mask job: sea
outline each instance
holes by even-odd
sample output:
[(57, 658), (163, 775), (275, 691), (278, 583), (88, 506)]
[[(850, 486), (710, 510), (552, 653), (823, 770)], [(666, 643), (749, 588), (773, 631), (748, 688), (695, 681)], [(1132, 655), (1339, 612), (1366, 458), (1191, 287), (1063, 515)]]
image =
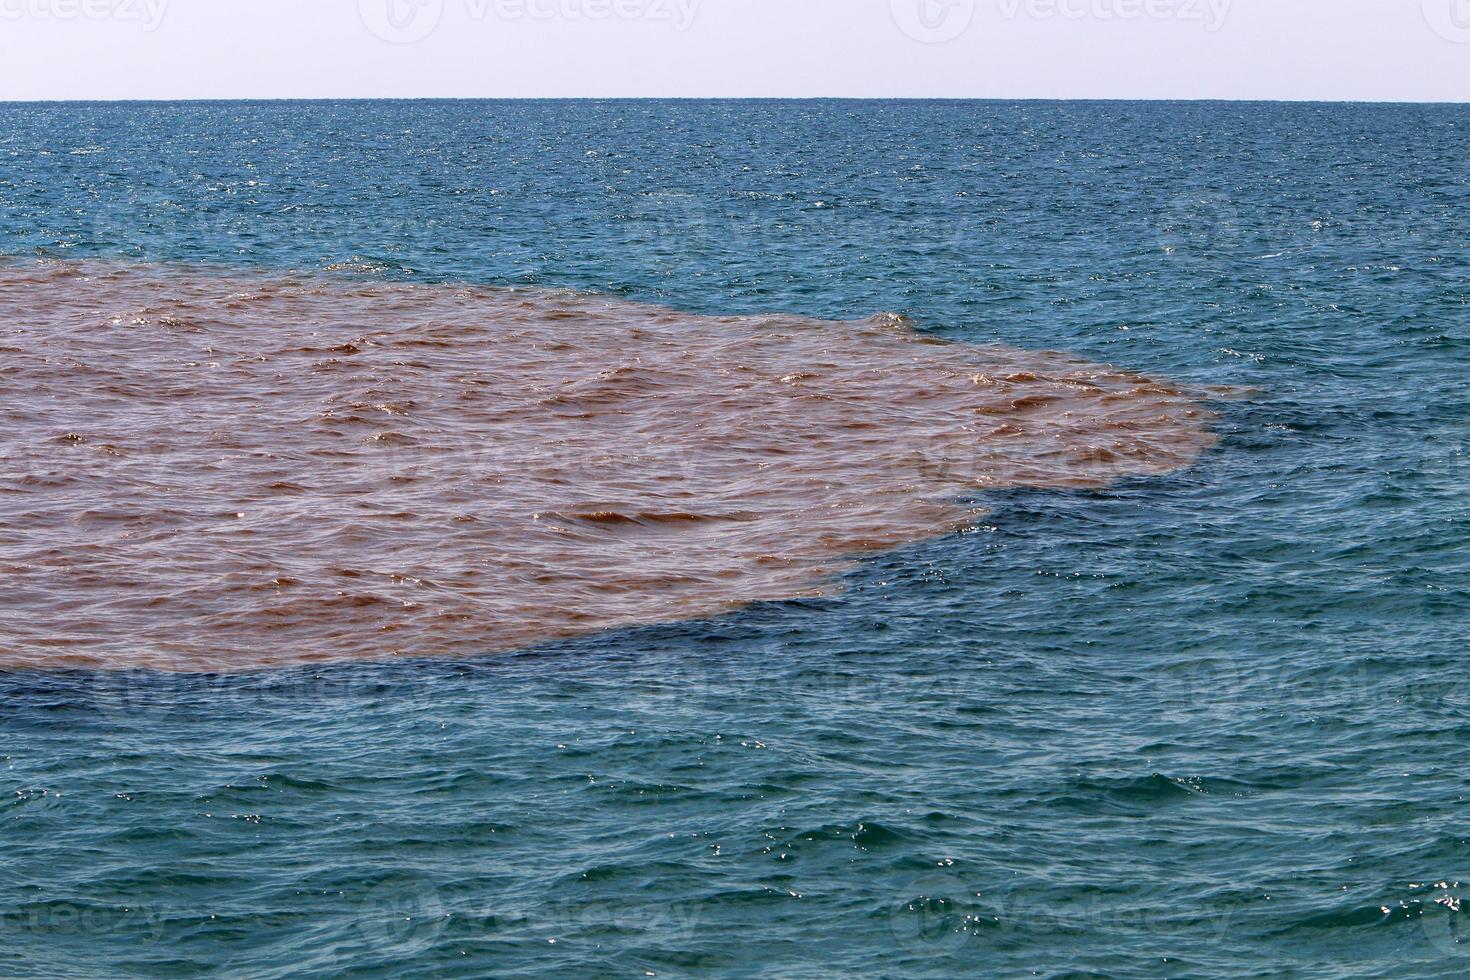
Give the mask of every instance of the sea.
[(1470, 973), (1470, 835), (1464, 817), (1470, 767), (1470, 171), (1470, 106), (1280, 103), (641, 100), (48, 103), (0, 104), (0, 974), (17, 977), (1458, 977)]

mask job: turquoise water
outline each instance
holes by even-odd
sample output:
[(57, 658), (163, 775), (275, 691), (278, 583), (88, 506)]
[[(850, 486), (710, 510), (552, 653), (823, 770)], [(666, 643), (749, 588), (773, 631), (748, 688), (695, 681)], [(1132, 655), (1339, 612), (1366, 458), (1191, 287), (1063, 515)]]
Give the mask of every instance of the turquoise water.
[(987, 493), (982, 527), (865, 561), (836, 597), (755, 606), (712, 622), (629, 630), (481, 661), (334, 667), (231, 677), (65, 672), (0, 674), (4, 873), (0, 878), (2, 972), (17, 976), (1218, 976), (1463, 976), (1470, 968), (1470, 927), (1458, 903), (1470, 858), (1463, 817), (1470, 746), (1470, 686), (1464, 673), (1470, 430), (1470, 107), (1210, 104), (449, 102), (0, 106), (0, 252), (312, 270), (347, 262), (368, 278), (572, 286), (709, 313), (788, 311), (832, 319), (899, 310), (939, 337), (1073, 352), (1185, 382), (1247, 389), (1219, 406), (1221, 443), (1190, 471), (1095, 492)]

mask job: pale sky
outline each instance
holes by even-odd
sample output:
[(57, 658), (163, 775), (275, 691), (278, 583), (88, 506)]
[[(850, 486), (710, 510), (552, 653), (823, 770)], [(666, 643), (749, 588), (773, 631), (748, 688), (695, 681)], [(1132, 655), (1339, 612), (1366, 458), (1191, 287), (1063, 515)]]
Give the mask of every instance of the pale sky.
[(1222, 98), (1470, 102), (1470, 0), (0, 0), (0, 100), (158, 98), (678, 96), (881, 96), (1025, 98)]

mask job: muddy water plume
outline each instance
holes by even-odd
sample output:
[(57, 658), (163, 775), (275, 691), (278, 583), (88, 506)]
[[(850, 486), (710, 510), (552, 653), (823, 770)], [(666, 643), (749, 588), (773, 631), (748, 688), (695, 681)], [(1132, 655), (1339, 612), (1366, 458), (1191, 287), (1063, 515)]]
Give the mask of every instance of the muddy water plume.
[(1123, 477), (1185, 467), (1210, 444), (1209, 413), (1174, 386), (1064, 355), (933, 341), (892, 315), (837, 323), (786, 315), (712, 317), (564, 291), (364, 283), (329, 275), (290, 278), (173, 267), (69, 262), (0, 264), (0, 590), (0, 666), (243, 670), (320, 661), (478, 655), (616, 627), (712, 616), (749, 602), (824, 594), (854, 557), (947, 532), (974, 517), (964, 498), (989, 487), (1099, 487)]

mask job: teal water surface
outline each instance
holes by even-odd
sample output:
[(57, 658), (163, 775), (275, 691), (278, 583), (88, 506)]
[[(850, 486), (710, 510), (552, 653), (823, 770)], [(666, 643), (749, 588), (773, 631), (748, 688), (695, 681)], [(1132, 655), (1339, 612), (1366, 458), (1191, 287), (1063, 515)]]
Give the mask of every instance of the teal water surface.
[[(1470, 877), (1465, 817), (1470, 721), (1464, 635), (1469, 611), (1470, 107), (1125, 103), (368, 102), (0, 105), (0, 253), (310, 270), (346, 263), (366, 278), (572, 286), (704, 313), (788, 311), (833, 319), (899, 310), (939, 337), (1076, 353), (1191, 384), (1242, 389), (1218, 407), (1221, 442), (1192, 470), (1097, 491), (985, 493), (982, 527), (864, 561), (834, 598), (758, 605), (709, 622), (629, 630), (481, 660), (344, 666), (225, 677), (66, 671), (0, 673), (1, 974), (20, 977), (575, 976), (1464, 976), (1470, 967), (1461, 879)], [(14, 494), (21, 474), (0, 471), (0, 530)], [(24, 401), (0, 376), (0, 417)]]

